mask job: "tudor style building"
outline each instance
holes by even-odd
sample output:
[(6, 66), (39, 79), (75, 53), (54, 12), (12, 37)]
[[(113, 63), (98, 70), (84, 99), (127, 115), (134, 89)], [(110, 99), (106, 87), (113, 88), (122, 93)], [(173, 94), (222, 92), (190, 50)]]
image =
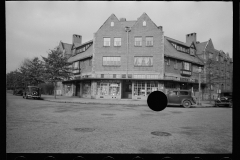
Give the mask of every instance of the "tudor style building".
[[(192, 90), (194, 92), (198, 92), (199, 88), (199, 68), (203, 68), (203, 64), (200, 60), (196, 55), (196, 48), (195, 44), (191, 41), (192, 39), (192, 35), (187, 33), (186, 38), (186, 43), (165, 36), (164, 45), (164, 61), (165, 66), (164, 79), (169, 81), (165, 81), (164, 86), (165, 90), (184, 89), (188, 90)], [(201, 87), (205, 86), (205, 82), (201, 82)]]

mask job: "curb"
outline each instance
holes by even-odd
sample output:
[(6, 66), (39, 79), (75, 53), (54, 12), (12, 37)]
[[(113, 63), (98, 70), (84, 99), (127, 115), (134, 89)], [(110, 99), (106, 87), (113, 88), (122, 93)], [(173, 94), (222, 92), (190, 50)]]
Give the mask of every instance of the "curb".
[(79, 102), (65, 101), (57, 101), (44, 99), (43, 100), (51, 102), (62, 103), (68, 103), (83, 104), (98, 104), (105, 105), (103, 104), (108, 105), (131, 105), (138, 106), (142, 106), (145, 104), (123, 104), (109, 103), (105, 103), (91, 102)]

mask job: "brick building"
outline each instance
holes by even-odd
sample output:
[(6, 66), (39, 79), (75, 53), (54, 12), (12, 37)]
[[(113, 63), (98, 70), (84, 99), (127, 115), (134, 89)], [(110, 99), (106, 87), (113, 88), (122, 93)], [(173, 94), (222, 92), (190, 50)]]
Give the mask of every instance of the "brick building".
[[(212, 97), (212, 98), (216, 98), (218, 93), (222, 91), (232, 91), (232, 85), (233, 71), (232, 73), (233, 67), (233, 62), (232, 58), (230, 58), (228, 53), (225, 53), (221, 50), (219, 50), (215, 49), (212, 40), (210, 39), (207, 41), (202, 43), (198, 42), (194, 39), (197, 49), (197, 55), (199, 58), (204, 64), (204, 68), (203, 70), (204, 72), (202, 77), (206, 84), (207, 84), (203, 91), (205, 95), (204, 94), (204, 99), (209, 99), (209, 94), (211, 91)], [(210, 84), (210, 80), (211, 78), (212, 82)], [(211, 65), (209, 62), (210, 59)]]
[[(137, 20), (131, 21), (127, 21), (125, 17), (119, 19), (113, 14), (108, 18), (93, 36), (92, 40), (82, 43), (82, 36), (74, 34), (72, 44), (60, 43), (58, 48), (67, 56), (69, 56), (68, 62), (72, 64), (74, 76), (69, 80), (63, 81), (61, 85), (59, 82), (59, 92), (62, 95), (90, 98), (123, 99), (147, 99), (148, 94), (156, 90), (161, 90), (165, 92), (169, 90), (178, 89), (186, 89), (194, 92), (198, 92), (199, 67), (204, 69), (204, 55), (211, 51), (218, 53), (219, 57), (224, 57), (225, 54), (221, 51), (214, 50), (213, 44), (211, 49), (211, 41), (201, 43), (196, 41), (196, 33), (186, 34), (186, 42), (182, 42), (169, 37), (164, 36), (162, 26), (157, 26), (149, 17), (145, 12)], [(226, 86), (231, 81), (232, 69), (230, 66), (225, 73), (229, 72), (229, 78), (226, 82)], [(207, 86), (203, 78), (201, 82), (203, 92)], [(232, 67), (232, 60), (225, 55), (227, 61)]]
[(150, 19), (146, 13), (143, 13), (136, 21), (128, 21), (124, 18), (119, 19), (113, 14), (108, 18), (94, 35), (92, 40), (72, 48), (72, 55), (68, 61), (73, 64), (75, 75), (72, 80), (62, 82), (64, 85), (64, 95), (71, 95), (88, 98), (112, 98), (120, 99), (124, 98), (135, 99), (146, 99), (148, 94), (155, 90), (164, 90), (164, 40), (162, 27), (157, 25)]

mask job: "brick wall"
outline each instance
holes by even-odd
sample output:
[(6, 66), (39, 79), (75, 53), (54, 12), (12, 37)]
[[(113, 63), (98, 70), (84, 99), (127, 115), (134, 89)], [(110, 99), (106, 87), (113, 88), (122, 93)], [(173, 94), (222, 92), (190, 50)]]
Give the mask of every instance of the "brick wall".
[[(131, 29), (131, 32), (129, 32), (129, 52), (127, 55), (127, 33), (115, 15), (111, 15), (103, 25), (97, 32), (95, 35), (94, 54), (94, 71), (98, 72), (107, 71), (118, 71), (126, 74), (127, 66), (128, 63), (128, 69), (129, 73), (136, 73), (136, 71), (156, 72), (163, 75), (163, 65), (164, 61), (163, 54), (163, 32), (159, 29), (157, 27), (146, 14), (143, 14)], [(134, 56), (153, 56), (153, 67), (138, 67), (134, 66)], [(121, 56), (121, 66), (117, 67), (110, 67), (102, 66), (102, 56)], [(134, 47), (134, 36), (142, 36), (142, 47)], [(111, 38), (111, 47), (103, 47), (103, 37), (107, 37)], [(146, 36), (153, 36), (153, 47), (146, 47)], [(114, 47), (114, 37), (118, 37), (121, 38), (121, 47)], [(142, 24), (146, 20), (146, 25), (144, 28)], [(111, 22), (114, 22), (114, 27), (111, 27)]]

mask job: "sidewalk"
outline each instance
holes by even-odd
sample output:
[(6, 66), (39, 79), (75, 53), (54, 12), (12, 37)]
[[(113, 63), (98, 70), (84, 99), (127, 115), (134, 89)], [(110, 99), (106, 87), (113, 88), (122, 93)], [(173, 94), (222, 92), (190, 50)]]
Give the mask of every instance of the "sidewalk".
[[(48, 101), (60, 103), (73, 103), (90, 104), (103, 104), (120, 105), (134, 105), (138, 106), (147, 105), (147, 101), (146, 100), (142, 100), (124, 99), (119, 100), (117, 99), (96, 99), (82, 98), (76, 97), (60, 96), (56, 96), (56, 100), (53, 95), (43, 95), (41, 96), (44, 100)], [(212, 107), (215, 105), (210, 103), (209, 101), (202, 101), (201, 105), (197, 105), (197, 104), (191, 106), (195, 108), (208, 107)]]

